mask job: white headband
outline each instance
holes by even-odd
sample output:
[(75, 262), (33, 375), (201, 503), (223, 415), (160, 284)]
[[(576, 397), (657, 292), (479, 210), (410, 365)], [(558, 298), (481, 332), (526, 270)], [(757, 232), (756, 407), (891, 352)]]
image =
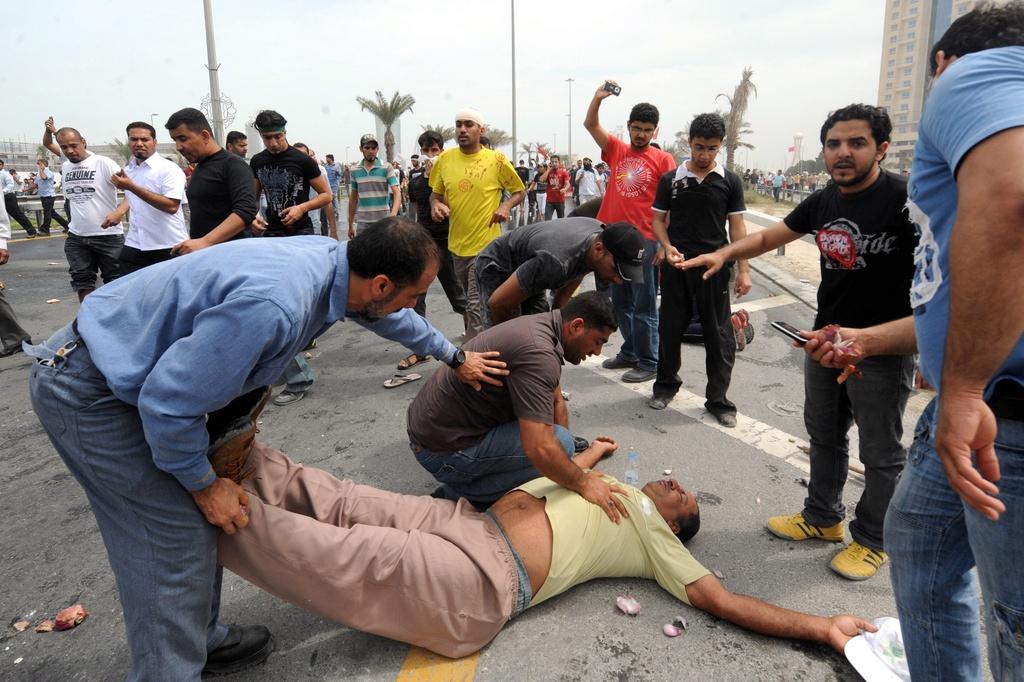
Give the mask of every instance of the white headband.
[(475, 122), (479, 127), (485, 127), (483, 116), (479, 111), (470, 108), (466, 108), (457, 112), (455, 118), (456, 121), (463, 120), (470, 120)]

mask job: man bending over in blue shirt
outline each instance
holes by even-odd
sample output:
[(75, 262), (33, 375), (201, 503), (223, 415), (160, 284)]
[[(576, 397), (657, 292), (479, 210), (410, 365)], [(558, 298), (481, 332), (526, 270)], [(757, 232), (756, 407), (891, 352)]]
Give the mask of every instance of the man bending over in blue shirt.
[(280, 376), (292, 357), (333, 324), (350, 316), (356, 323), (415, 352), (445, 360), (465, 382), (478, 389), (508, 373), (495, 353), (462, 352), (410, 308), (438, 273), (439, 254), (429, 234), (410, 221), (390, 217), (376, 223), (345, 244), (315, 236), (281, 240), (239, 240), (160, 263), (100, 289), (80, 308), (77, 320), (26, 352), (36, 359), (30, 379), (33, 406), (56, 449), (89, 498), (117, 580), (132, 659), (131, 679), (199, 680), (200, 675), (233, 672), (265, 660), (274, 646), (270, 632), (262, 626), (228, 627), (217, 620), (222, 569), (217, 566), (217, 530), (230, 534), (247, 525), (242, 488), (213, 470), (207, 456), (212, 425), (227, 422), (222, 413), (261, 404), (266, 388)]

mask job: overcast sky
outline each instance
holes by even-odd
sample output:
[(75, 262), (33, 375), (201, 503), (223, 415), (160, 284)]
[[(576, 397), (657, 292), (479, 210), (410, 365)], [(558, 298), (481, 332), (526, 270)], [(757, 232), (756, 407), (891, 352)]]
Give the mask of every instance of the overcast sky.
[[(813, 158), (820, 149), (818, 130), (828, 111), (855, 101), (876, 104), (885, 0), (697, 3), (683, 0), (572, 1), (516, 0), (518, 141), (556, 143), (558, 152), (568, 152), (568, 78), (572, 76), (572, 152), (598, 154), (581, 121), (593, 93), (606, 77), (619, 81), (623, 95), (605, 101), (600, 118), (609, 131), (624, 123), (633, 104), (649, 100), (661, 110), (661, 139), (671, 140), (674, 132), (685, 129), (694, 114), (726, 107), (716, 94), (731, 93), (746, 65), (752, 67), (758, 92), (746, 116), (752, 127), (750, 165), (763, 168), (783, 166), (795, 133), (805, 133), (804, 158)], [(510, 1), (398, 0), (213, 0), (221, 89), (237, 106), (234, 128), (240, 128), (262, 108), (277, 108), (288, 120), (289, 141), (305, 141), (319, 153), (355, 160), (359, 135), (373, 130), (373, 119), (354, 102), (357, 95), (372, 97), (375, 90), (413, 94), (417, 103), (402, 121), (402, 152), (411, 155), (422, 124), (452, 123), (455, 111), (467, 105), (479, 109), (489, 123), (512, 133)], [(5, 11), (1, 33), (9, 60), (0, 73), (4, 98), (0, 137), (39, 141), (46, 116), (54, 115), (58, 125), (74, 125), (95, 145), (124, 137), (124, 123), (156, 117), (159, 139), (168, 141), (161, 125), (173, 110), (198, 105), (209, 91), (201, 0), (126, 2), (115, 0), (58, 0), (33, 11)], [(54, 36), (42, 50), (41, 36)]]

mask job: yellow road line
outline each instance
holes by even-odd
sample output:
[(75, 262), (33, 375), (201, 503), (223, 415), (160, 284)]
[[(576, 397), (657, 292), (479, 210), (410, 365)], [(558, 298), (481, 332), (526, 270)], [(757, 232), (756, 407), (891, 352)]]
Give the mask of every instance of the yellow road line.
[(459, 659), (450, 659), (418, 647), (412, 646), (396, 678), (396, 682), (472, 682), (479, 660), (479, 652)]

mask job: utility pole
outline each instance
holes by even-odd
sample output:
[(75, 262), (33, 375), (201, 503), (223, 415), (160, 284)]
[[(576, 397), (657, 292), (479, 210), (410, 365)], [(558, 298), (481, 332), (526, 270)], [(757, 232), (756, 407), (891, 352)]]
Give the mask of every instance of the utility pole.
[(213, 121), (214, 136), (219, 144), (224, 144), (224, 128), (219, 81), (219, 69), (220, 65), (217, 59), (213, 23), (212, 0), (204, 0), (204, 15), (207, 49), (207, 55), (210, 86), (210, 104)]
[(566, 79), (568, 86), (568, 93), (569, 97), (568, 104), (568, 162), (569, 166), (573, 163), (572, 154), (572, 84), (575, 80), (571, 77)]
[(514, 162), (518, 154), (517, 141), (517, 113), (516, 90), (516, 55), (515, 50), (516, 46), (515, 35), (515, 0), (510, 0), (511, 8), (511, 50), (512, 72), (512, 160)]

